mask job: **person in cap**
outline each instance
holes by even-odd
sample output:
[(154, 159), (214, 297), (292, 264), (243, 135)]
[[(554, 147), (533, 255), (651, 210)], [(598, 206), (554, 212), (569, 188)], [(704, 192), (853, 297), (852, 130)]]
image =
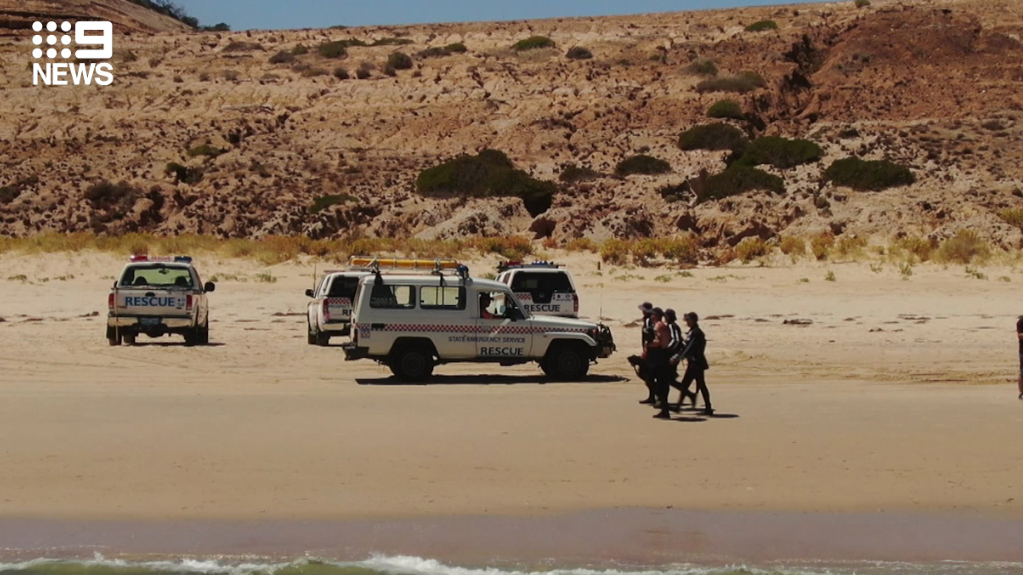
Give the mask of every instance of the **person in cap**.
[[(684, 320), (689, 328), (687, 336), (687, 343), (683, 349), (672, 357), (670, 362), (676, 365), (683, 359), (687, 360), (687, 366), (681, 382), (683, 397), (689, 395), (689, 386), (695, 381), (704, 403), (703, 415), (713, 415), (713, 410), (708, 389), (705, 380), (705, 371), (710, 368), (705, 355), (706, 343), (706, 337), (698, 322), (698, 315), (694, 312), (690, 312), (683, 315)], [(678, 406), (681, 407), (681, 398)]]
[(1018, 380), (1018, 388), (1019, 394), (1018, 399), (1023, 400), (1023, 316), (1019, 316), (1016, 326), (1017, 337), (1019, 341), (1020, 369), (1020, 372)]
[(657, 404), (661, 411), (653, 417), (663, 419), (670, 419), (668, 395), (672, 379), (671, 374), (669, 348), (671, 341), (670, 327), (663, 321), (664, 313), (660, 308), (654, 308), (651, 312), (651, 318), (654, 322), (654, 337), (647, 345), (647, 357), (653, 381), (653, 388), (656, 394)]
[[(677, 315), (674, 309), (668, 308), (664, 313), (664, 320), (670, 331), (670, 340), (667, 352), (670, 359), (683, 350), (686, 343), (681, 327), (677, 324)], [(687, 397), (695, 408), (696, 392), (692, 392), (686, 393), (678, 381), (678, 364), (669, 362), (670, 376), (670, 380), (671, 386), (676, 387), (681, 393), (677, 406), (681, 408), (683, 402)]]
[(648, 344), (654, 337), (655, 333), (652, 313), (655, 308), (650, 302), (645, 302), (637, 308), (643, 313), (641, 338), (642, 356), (630, 356), (630, 362), (636, 370), (637, 374), (644, 382), (648, 390), (648, 397), (638, 403), (642, 404), (654, 404), (656, 400), (655, 386), (652, 372), (650, 366), (648, 355)]

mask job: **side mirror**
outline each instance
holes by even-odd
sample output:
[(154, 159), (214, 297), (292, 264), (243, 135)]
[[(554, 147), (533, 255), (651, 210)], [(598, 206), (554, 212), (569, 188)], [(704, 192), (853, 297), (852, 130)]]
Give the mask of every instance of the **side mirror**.
[(314, 296), (314, 291), (311, 289), (306, 289), (305, 291), (305, 295), (310, 298), (313, 298)]
[(212, 282), (207, 282), (204, 286), (204, 291), (207, 292), (214, 292), (215, 290), (215, 284)]

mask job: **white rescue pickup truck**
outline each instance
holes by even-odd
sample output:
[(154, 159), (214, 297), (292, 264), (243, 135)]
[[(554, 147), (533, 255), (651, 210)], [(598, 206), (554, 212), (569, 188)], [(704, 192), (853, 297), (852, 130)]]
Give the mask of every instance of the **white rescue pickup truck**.
[(209, 315), (207, 294), (216, 290), (212, 282), (203, 284), (189, 256), (153, 257), (136, 255), (131, 257), (120, 277), (114, 284), (108, 297), (108, 319), (106, 332), (109, 345), (134, 344), (140, 333), (155, 338), (170, 334), (184, 335), (186, 345), (204, 345), (209, 343)]
[(467, 268), (460, 266), (455, 275), (441, 269), (430, 275), (390, 274), (372, 273), (362, 278), (355, 298), (352, 339), (344, 348), (347, 360), (370, 359), (388, 366), (397, 378), (408, 381), (424, 381), (431, 376), (436, 365), (454, 362), (494, 363), (505, 366), (536, 362), (548, 377), (561, 380), (579, 380), (586, 376), (591, 362), (610, 356), (616, 349), (610, 330), (604, 325), (576, 319), (532, 314), (522, 306), (508, 285), (494, 281), (469, 278)]

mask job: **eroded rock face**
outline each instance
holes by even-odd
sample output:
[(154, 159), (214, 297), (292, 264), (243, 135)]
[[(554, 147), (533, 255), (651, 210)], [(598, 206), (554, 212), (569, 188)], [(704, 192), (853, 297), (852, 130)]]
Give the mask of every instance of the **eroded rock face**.
[(189, 27), (175, 20), (124, 0), (0, 0), (0, 29), (13, 30), (30, 30), (34, 21), (61, 21), (96, 20), (111, 21), (118, 32), (138, 32), (149, 33), (164, 32), (183, 33), (191, 31)]
[[(849, 3), (596, 19), (272, 32), (184, 33), (180, 24), (119, 0), (0, 0), (0, 26), (12, 26), (0, 57), (14, 64), (0, 68), (0, 159), (0, 234), (24, 235), (47, 231), (206, 233), (230, 238), (295, 233), (324, 238), (346, 235), (440, 238), (514, 234), (553, 240), (627, 238), (693, 233), (708, 247), (734, 246), (746, 237), (810, 234), (839, 227), (842, 233), (891, 237), (898, 233), (942, 238), (969, 227), (999, 245), (1018, 246), (1022, 235), (999, 219), (996, 211), (1023, 205), (1023, 121), (1023, 4), (1009, 0), (917, 0), (860, 9)], [(824, 147), (823, 161), (789, 170), (766, 169), (785, 179), (786, 194), (758, 192), (695, 204), (690, 196), (665, 199), (658, 191), (724, 169), (724, 152), (682, 151), (675, 145), (680, 131), (707, 121), (707, 107), (725, 97), (736, 99), (751, 116), (737, 124), (751, 134), (810, 138)], [(113, 87), (88, 89), (32, 87), (23, 25), (10, 18), (13, 8), (53, 18), (57, 10), (118, 21)], [(536, 178), (555, 181), (569, 164), (596, 172), (562, 187), (548, 212), (532, 218), (518, 198), (428, 199), (414, 193), (419, 171), (462, 153), (475, 153), (484, 148), (498, 149)], [(848, 156), (895, 161), (913, 168), (917, 184), (882, 192), (858, 192), (821, 183), (821, 173), (833, 160)], [(744, 95), (696, 92), (701, 77), (686, 71), (695, 57), (713, 58), (722, 76), (752, 70), (764, 77), (766, 86)], [(404, 38), (416, 65), (391, 77), (379, 71), (394, 46), (350, 47), (346, 59), (325, 59), (314, 48), (326, 40)], [(127, 182), (141, 192), (130, 204), (112, 209), (86, 201), (84, 191), (99, 181)], [(616, 164), (640, 152), (669, 161), (670, 174), (614, 178)], [(535, 33), (550, 36), (560, 48), (516, 53), (507, 47)], [(455, 42), (465, 43), (468, 53), (426, 58), (417, 52)], [(777, 21), (778, 33), (746, 33), (744, 25), (763, 18)], [(312, 49), (290, 62), (271, 63), (271, 57), (302, 44)], [(563, 55), (568, 46), (593, 50), (594, 59), (574, 62)], [(363, 61), (377, 65), (366, 80), (354, 79)], [(343, 66), (353, 79), (340, 80), (332, 73)]]

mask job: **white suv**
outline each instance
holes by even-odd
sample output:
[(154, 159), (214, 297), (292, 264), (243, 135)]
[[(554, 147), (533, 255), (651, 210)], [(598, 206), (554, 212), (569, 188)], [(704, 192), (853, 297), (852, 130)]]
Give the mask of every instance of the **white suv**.
[(530, 264), (524, 264), (520, 262), (506, 262), (499, 265), (497, 281), (510, 286), (513, 291), (526, 309), (535, 314), (548, 315), (575, 318), (579, 317), (579, 298), (571, 275), (562, 266), (544, 261), (538, 261)]
[(361, 280), (355, 300), (351, 343), (344, 346), (347, 360), (371, 359), (388, 366), (400, 380), (423, 381), (431, 376), (436, 365), (455, 362), (495, 363), (504, 366), (537, 362), (547, 376), (563, 380), (579, 380), (587, 374), (591, 362), (611, 355), (615, 349), (612, 334), (606, 326), (576, 319), (533, 315), (523, 307), (507, 285), (494, 281), (469, 278), (466, 267), (457, 275), (439, 271), (432, 275), (390, 275), (371, 273)]
[(353, 299), (360, 279), (370, 272), (357, 270), (329, 271), (320, 279), (315, 288), (305, 292), (308, 297), (312, 298), (307, 307), (307, 342), (311, 345), (328, 346), (332, 335), (347, 336), (350, 332)]

